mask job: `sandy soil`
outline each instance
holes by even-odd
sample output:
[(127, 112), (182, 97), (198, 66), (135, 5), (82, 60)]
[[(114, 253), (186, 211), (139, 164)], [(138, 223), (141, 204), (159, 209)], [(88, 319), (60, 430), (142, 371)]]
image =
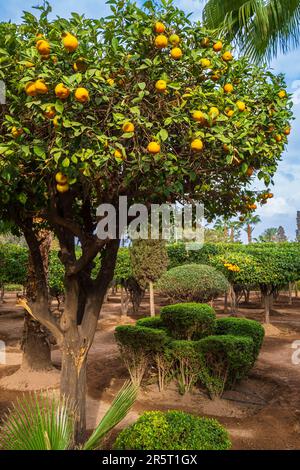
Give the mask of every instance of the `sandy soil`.
[[(282, 295), (274, 305), (274, 311), (271, 317), (272, 326), (266, 326), (266, 337), (258, 360), (248, 379), (239, 384), (235, 390), (226, 392), (221, 400), (211, 401), (204, 391), (196, 389), (184, 396), (179, 395), (175, 384), (171, 384), (164, 393), (159, 393), (157, 385), (150, 380), (143, 386), (136, 403), (126, 419), (121, 423), (121, 427), (133, 422), (143, 410), (154, 410), (180, 409), (204, 416), (215, 417), (228, 428), (234, 449), (300, 449), (300, 365), (292, 365), (293, 341), (300, 340), (300, 299), (293, 299), (293, 306), (288, 305), (287, 298)], [(128, 376), (114, 340), (114, 329), (117, 324), (128, 322), (135, 322), (136, 318), (121, 318), (119, 296), (111, 296), (108, 302), (104, 305), (93, 345), (90, 352), (88, 362), (88, 401), (87, 408), (88, 428), (92, 429), (97, 421), (102, 417), (116, 393)], [(0, 365), (0, 379), (10, 375), (17, 371), (21, 360), (19, 345), (23, 322), (22, 309), (15, 306), (15, 295), (11, 294), (6, 296), (6, 303), (0, 306), (0, 340), (5, 340), (7, 347), (7, 365)], [(263, 321), (263, 312), (254, 294), (249, 305), (240, 305), (239, 316)], [(0, 392), (0, 417), (21, 392), (11, 391), (1, 387)], [(55, 368), (60, 369), (60, 353), (55, 347), (51, 354)], [(219, 316), (223, 314), (223, 304), (221, 299), (214, 304)], [(142, 304), (141, 317), (148, 314), (147, 300)], [(162, 301), (158, 299), (157, 312)]]

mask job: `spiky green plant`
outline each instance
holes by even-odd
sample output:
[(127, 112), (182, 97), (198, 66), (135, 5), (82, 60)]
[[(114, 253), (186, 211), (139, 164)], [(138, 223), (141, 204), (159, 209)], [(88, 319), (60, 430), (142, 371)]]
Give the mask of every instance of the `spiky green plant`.
[(5, 450), (67, 450), (72, 444), (74, 432), (74, 426), (76, 411), (70, 402), (66, 398), (59, 399), (49, 394), (33, 393), (28, 396), (25, 395), (16, 402), (8, 413), (4, 422), (0, 429), (0, 449)]
[(285, 53), (299, 46), (300, 42), (300, 0), (208, 0), (204, 6), (203, 15), (203, 21), (206, 26), (211, 29), (221, 29), (230, 41), (235, 41), (239, 48), (245, 53), (258, 62), (265, 60), (269, 61), (276, 56), (280, 52)]
[[(74, 434), (76, 415), (76, 410), (70, 401), (64, 398), (56, 398), (48, 393), (44, 394), (40, 393), (33, 393), (28, 396), (24, 396), (16, 402), (12, 409), (8, 412), (0, 429), (0, 450), (67, 450), (72, 448)], [(106, 434), (125, 417), (133, 404), (137, 396), (138, 388), (127, 381), (118, 394), (110, 407), (88, 440), (82, 447), (83, 450), (90, 450), (98, 448)]]
[(126, 382), (114, 400), (112, 404), (104, 416), (95, 430), (87, 441), (83, 446), (83, 450), (92, 450), (98, 448), (106, 434), (121, 421), (124, 419), (137, 397), (138, 387), (130, 382)]

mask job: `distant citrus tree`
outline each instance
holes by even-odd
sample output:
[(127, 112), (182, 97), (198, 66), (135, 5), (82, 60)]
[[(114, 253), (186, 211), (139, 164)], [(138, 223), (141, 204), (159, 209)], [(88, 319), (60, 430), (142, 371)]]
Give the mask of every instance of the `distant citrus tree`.
[[(255, 174), (268, 186), (275, 172), (290, 130), (291, 102), (286, 92), (283, 78), (250, 64), (245, 58), (234, 59), (230, 45), (203, 30), (199, 23), (194, 24), (168, 0), (163, 1), (161, 8), (149, 0), (143, 9), (128, 1), (110, 0), (112, 14), (105, 19), (91, 20), (74, 13), (69, 20), (59, 18), (53, 21), (48, 20), (49, 6), (40, 8), (40, 18), (26, 12), (21, 25), (0, 25), (0, 79), (6, 81), (7, 103), (1, 107), (0, 164), (1, 220), (11, 220), (20, 227), (27, 241), (35, 267), (37, 280), (37, 298), (29, 306), (34, 316), (54, 334), (62, 352), (62, 369), (61, 392), (75, 401), (79, 411), (78, 435), (85, 430), (85, 394), (87, 354), (92, 344), (100, 311), (107, 288), (113, 277), (119, 243), (118, 239), (98, 239), (95, 234), (97, 206), (101, 203), (113, 203), (118, 215), (118, 197), (127, 194), (129, 202), (154, 203), (197, 200), (205, 203), (207, 218), (255, 210), (257, 200), (263, 200), (268, 191), (258, 194), (250, 190), (248, 185)], [(37, 231), (34, 221), (37, 216), (55, 233), (60, 245), (60, 258), (64, 266), (65, 308), (59, 321), (49, 311), (48, 286), (38, 246)], [(93, 261), (100, 252), (100, 267), (96, 277), (92, 276)], [(78, 239), (81, 245), (81, 253), (77, 257), (75, 247)]]

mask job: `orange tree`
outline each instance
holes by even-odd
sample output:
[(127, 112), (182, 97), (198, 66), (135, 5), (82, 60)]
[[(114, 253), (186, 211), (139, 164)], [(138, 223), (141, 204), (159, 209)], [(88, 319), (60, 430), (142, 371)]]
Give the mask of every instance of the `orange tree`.
[[(99, 240), (95, 234), (96, 208), (100, 203), (113, 203), (118, 208), (118, 196), (128, 195), (128, 205), (134, 202), (151, 203), (198, 200), (204, 202), (207, 218), (255, 210), (255, 201), (265, 201), (269, 192), (255, 193), (248, 186), (255, 173), (269, 186), (290, 130), (291, 102), (286, 92), (283, 78), (252, 65), (244, 58), (234, 59), (230, 45), (209, 34), (197, 23), (191, 23), (184, 13), (165, 0), (158, 7), (149, 0), (141, 10), (131, 2), (110, 0), (112, 15), (102, 20), (90, 20), (73, 13), (71, 19), (48, 20), (49, 6), (41, 9), (39, 19), (27, 12), (21, 25), (0, 25), (0, 78), (6, 82), (7, 102), (1, 109), (0, 166), (1, 218), (16, 223), (25, 235), (34, 262), (38, 280), (36, 301), (30, 304), (33, 315), (51, 330), (62, 350), (62, 372), (61, 391), (77, 403), (79, 414), (78, 430), (84, 430), (86, 358), (95, 333), (99, 313), (107, 287), (113, 276), (119, 240)], [(65, 310), (58, 322), (48, 309), (48, 288), (37, 241), (36, 221), (42, 220), (57, 236), (60, 246), (60, 257), (65, 269)], [(93, 261), (99, 254), (102, 258), (97, 276), (91, 276)], [(82, 252), (76, 257), (75, 242), (78, 238)]]

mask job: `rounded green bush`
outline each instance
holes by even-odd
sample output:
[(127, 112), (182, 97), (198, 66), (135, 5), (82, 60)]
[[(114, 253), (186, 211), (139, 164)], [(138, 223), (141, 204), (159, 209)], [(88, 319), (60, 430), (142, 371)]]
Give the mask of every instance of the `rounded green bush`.
[(223, 318), (217, 319), (216, 324), (216, 335), (227, 335), (248, 336), (252, 338), (254, 346), (253, 351), (253, 363), (257, 358), (265, 335), (264, 329), (260, 323), (254, 320), (245, 319), (241, 318), (227, 317), (229, 318)]
[(167, 342), (168, 338), (165, 331), (157, 329), (139, 326), (125, 325), (121, 325), (115, 328), (115, 337), (117, 342), (120, 346), (132, 348), (131, 349), (136, 352), (140, 351), (147, 352), (156, 352), (162, 350)]
[(215, 313), (213, 308), (207, 304), (189, 303), (183, 303), (179, 304), (171, 305), (161, 308), (161, 318), (163, 323), (169, 330), (174, 338), (179, 339), (192, 339), (194, 340), (202, 338), (211, 334), (214, 332), (216, 319)]
[(219, 335), (209, 336), (200, 340), (196, 344), (196, 348), (202, 356), (202, 365), (206, 373), (206, 378), (202, 379), (207, 387), (209, 381), (214, 381), (217, 379), (220, 385), (222, 385), (222, 390), (227, 387), (231, 386), (237, 381), (246, 376), (253, 365), (253, 350), (254, 344), (252, 338), (245, 336), (237, 336), (236, 335)]
[(136, 326), (143, 327), (163, 329), (164, 327), (164, 325), (162, 320), (159, 315), (155, 317), (148, 317), (142, 318), (137, 320), (136, 325)]
[(161, 294), (167, 297), (174, 302), (182, 302), (186, 301), (205, 302), (213, 299), (228, 290), (229, 284), (224, 275), (213, 267), (207, 265), (193, 264), (186, 264), (188, 265), (179, 266), (171, 269), (164, 274), (158, 282), (157, 287)]
[(214, 419), (202, 418), (180, 411), (173, 410), (168, 412), (154, 411), (146, 412), (132, 425), (122, 431), (118, 436), (114, 444), (114, 449), (119, 450), (225, 450), (230, 449), (231, 445), (227, 431)]

